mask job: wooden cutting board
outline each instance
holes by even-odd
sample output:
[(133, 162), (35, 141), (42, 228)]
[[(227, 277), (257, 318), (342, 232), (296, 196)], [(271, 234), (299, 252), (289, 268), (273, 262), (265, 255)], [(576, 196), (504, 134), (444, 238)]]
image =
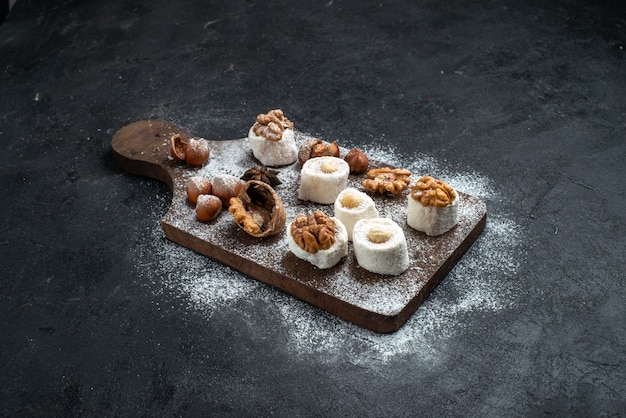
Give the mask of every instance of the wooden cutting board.
[[(112, 139), (112, 148), (117, 164), (127, 172), (156, 179), (169, 185), (173, 193), (171, 206), (161, 222), (166, 238), (229, 266), (355, 324), (380, 333), (390, 333), (401, 327), (453, 267), (484, 229), (486, 224), (486, 206), (484, 202), (460, 191), (459, 224), (440, 237), (430, 237), (407, 226), (406, 221), (407, 191), (399, 197), (372, 195), (381, 216), (391, 218), (403, 228), (407, 240), (411, 262), (409, 269), (399, 276), (388, 276), (371, 273), (358, 266), (350, 244), (349, 255), (331, 269), (321, 270), (294, 256), (288, 249), (285, 231), (277, 235), (262, 239), (253, 238), (237, 227), (227, 210), (223, 210), (216, 220), (206, 223), (199, 222), (195, 217), (194, 205), (186, 199), (186, 184), (189, 176), (204, 175), (210, 178), (220, 174), (230, 174), (239, 177), (248, 169), (261, 164), (254, 159), (245, 139), (219, 141), (209, 140), (211, 155), (204, 167), (195, 168), (170, 157), (170, 137), (177, 132), (187, 139), (196, 136), (173, 124), (160, 120), (141, 120), (126, 126), (116, 132)], [(278, 169), (282, 184), (275, 187), (286, 208), (287, 222), (291, 222), (297, 213), (304, 213), (319, 209), (330, 215), (334, 214), (332, 205), (322, 205), (300, 201), (297, 197), (300, 166), (295, 164)], [(362, 176), (351, 175), (348, 186), (361, 189)], [(370, 155), (370, 168), (386, 166), (384, 162), (377, 161), (375, 155)], [(307, 137), (296, 132), (296, 143), (301, 144)], [(430, 173), (414, 173), (415, 177)], [(342, 157), (348, 151), (342, 148)]]

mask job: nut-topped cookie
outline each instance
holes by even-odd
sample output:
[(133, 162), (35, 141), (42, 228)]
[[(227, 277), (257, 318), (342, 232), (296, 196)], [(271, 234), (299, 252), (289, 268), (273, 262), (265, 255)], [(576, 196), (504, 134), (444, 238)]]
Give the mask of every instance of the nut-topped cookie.
[(323, 204), (332, 204), (340, 192), (346, 188), (349, 175), (349, 165), (342, 159), (337, 157), (323, 156), (307, 160), (302, 167), (300, 175), (300, 184), (298, 192), (298, 198), (302, 200)]
[(319, 210), (312, 213), (299, 213), (287, 227), (287, 237), (289, 249), (295, 256), (308, 262), (321, 269), (329, 268), (335, 265), (344, 257), (348, 254), (348, 240), (346, 228), (339, 219), (327, 215), (323, 212)]
[(407, 225), (430, 236), (438, 236), (450, 230), (458, 221), (458, 193), (451, 186), (444, 182), (429, 176), (423, 176), (411, 187), (411, 191), (408, 197), (407, 212)]
[(294, 163), (297, 159), (298, 149), (295, 142), (294, 123), (284, 116), (282, 110), (278, 109), (274, 109), (265, 114), (259, 114), (256, 119), (255, 123), (250, 129), (248, 133), (248, 142), (255, 158), (261, 162), (264, 166), (282, 166)]
[(349, 187), (340, 192), (334, 203), (334, 213), (337, 218), (340, 219), (346, 228), (348, 235), (348, 239), (352, 241), (352, 232), (355, 224), (361, 219), (376, 218), (380, 216), (373, 200), (369, 195), (354, 188)]

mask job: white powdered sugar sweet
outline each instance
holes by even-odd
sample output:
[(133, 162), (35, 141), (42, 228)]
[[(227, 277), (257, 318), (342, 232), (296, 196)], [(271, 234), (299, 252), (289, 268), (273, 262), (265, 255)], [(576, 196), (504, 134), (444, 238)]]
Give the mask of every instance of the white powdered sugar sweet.
[[(281, 330), (281, 338), (288, 339), (285, 348), (295, 355), (320, 354), (329, 361), (338, 356), (350, 355), (350, 361), (356, 364), (376, 361), (385, 362), (397, 356), (417, 354), (437, 365), (437, 355), (453, 336), (461, 332), (472, 314), (497, 312), (515, 307), (517, 290), (515, 278), (520, 264), (522, 235), (521, 227), (503, 213), (495, 213), (488, 208), (487, 225), (484, 231), (431, 295), (398, 331), (391, 334), (379, 334), (362, 328), (337, 317), (166, 239), (160, 225), (159, 214), (150, 214), (156, 219), (149, 245), (136, 247), (137, 273), (153, 293), (175, 294), (187, 307), (205, 315), (208, 322), (216, 312), (244, 310), (249, 305), (243, 302), (262, 304)], [(459, 191), (476, 197), (489, 203), (498, 201), (502, 192), (494, 181), (476, 172), (460, 172), (452, 170), (432, 156), (418, 154), (404, 155), (387, 146), (370, 146), (362, 150), (371, 158), (412, 171), (414, 179), (424, 175), (430, 175), (446, 182)], [(227, 174), (241, 175), (232, 168), (233, 161), (244, 157), (246, 151), (242, 149), (242, 155), (233, 155), (230, 161), (209, 161), (214, 167)], [(158, 260), (159, 274), (142, 274), (141, 260)], [(297, 177), (296, 170), (286, 170), (281, 173), (281, 180), (294, 181)], [(390, 312), (396, 309), (393, 300), (371, 301), (372, 305), (388, 304)], [(385, 212), (385, 206), (379, 208), (381, 215), (393, 218), (397, 214)], [(342, 281), (340, 277), (333, 285), (336, 291), (341, 291)], [(254, 317), (245, 312), (240, 314), (249, 321), (255, 321)], [(295, 215), (287, 209), (288, 221)]]

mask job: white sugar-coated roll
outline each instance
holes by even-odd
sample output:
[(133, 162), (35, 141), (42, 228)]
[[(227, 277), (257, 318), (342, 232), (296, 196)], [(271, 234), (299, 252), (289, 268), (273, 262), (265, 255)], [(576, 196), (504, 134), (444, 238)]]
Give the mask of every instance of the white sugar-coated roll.
[(352, 233), (355, 223), (361, 219), (379, 218), (379, 214), (374, 202), (370, 196), (354, 188), (349, 187), (341, 191), (337, 197), (334, 204), (334, 216), (341, 220), (346, 228), (348, 235), (348, 239), (352, 242)]
[(422, 232), (429, 236), (437, 236), (443, 234), (448, 231), (458, 223), (458, 193), (456, 193), (456, 197), (449, 205), (441, 207), (433, 206), (423, 206), (419, 201), (415, 200), (410, 193), (408, 197), (407, 214), (407, 223), (410, 227)]
[(348, 241), (347, 232), (344, 226), (338, 218), (331, 217), (335, 224), (335, 243), (326, 250), (319, 250), (315, 253), (310, 253), (301, 248), (294, 240), (291, 233), (293, 223), (289, 223), (287, 227), (287, 236), (288, 246), (290, 250), (295, 256), (308, 262), (320, 269), (325, 269), (330, 268), (337, 264), (344, 257), (348, 255)]
[(410, 261), (406, 239), (401, 227), (391, 219), (387, 218), (376, 218), (372, 219), (361, 219), (355, 225), (353, 231), (353, 247), (355, 256), (358, 264), (363, 268), (371, 272), (386, 275), (398, 275), (406, 271), (409, 266)]
[(259, 136), (254, 133), (253, 127), (251, 127), (248, 134), (248, 142), (255, 158), (259, 160), (263, 165), (270, 166), (282, 166), (294, 163), (297, 159), (298, 149), (295, 140), (295, 135), (293, 129), (285, 129), (282, 134), (282, 138), (277, 141), (268, 140), (263, 136)]
[(349, 165), (342, 158), (324, 156), (312, 158), (306, 161), (302, 167), (300, 177), (300, 184), (298, 192), (298, 198), (302, 200), (315, 202), (321, 204), (332, 204), (342, 190), (346, 188), (348, 177), (350, 172)]

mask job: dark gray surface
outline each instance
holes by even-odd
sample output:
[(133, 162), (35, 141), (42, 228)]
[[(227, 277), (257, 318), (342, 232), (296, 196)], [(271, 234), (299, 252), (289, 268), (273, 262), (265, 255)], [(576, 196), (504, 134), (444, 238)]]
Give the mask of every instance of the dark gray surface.
[[(18, 1), (0, 28), (0, 162), (2, 195), (0, 320), (1, 408), (2, 415), (191, 415), (221, 413), (237, 415), (506, 416), (624, 416), (626, 405), (625, 245), (626, 15), (623, 3), (582, 1), (370, 2), (344, 1), (281, 3), (269, 2), (61, 1)], [(383, 142), (400, 154), (432, 156), (447, 173), (476, 173), (497, 191), (486, 196), (490, 217), (486, 232), (404, 329), (385, 338), (356, 328), (171, 244), (159, 234), (158, 222), (172, 197), (165, 185), (125, 174), (114, 165), (109, 143), (114, 132), (130, 121), (160, 117), (207, 137), (225, 139), (243, 138), (256, 114), (279, 106), (305, 131), (369, 148)], [(212, 272), (253, 293), (213, 307), (202, 306), (175, 283), (198, 283)], [(463, 276), (486, 273), (486, 293), (497, 290), (497, 309), (459, 309), (464, 296)], [(513, 246), (494, 231), (503, 224), (514, 225), (518, 235)], [(481, 259), (502, 250), (514, 267), (498, 266), (498, 259)]]

